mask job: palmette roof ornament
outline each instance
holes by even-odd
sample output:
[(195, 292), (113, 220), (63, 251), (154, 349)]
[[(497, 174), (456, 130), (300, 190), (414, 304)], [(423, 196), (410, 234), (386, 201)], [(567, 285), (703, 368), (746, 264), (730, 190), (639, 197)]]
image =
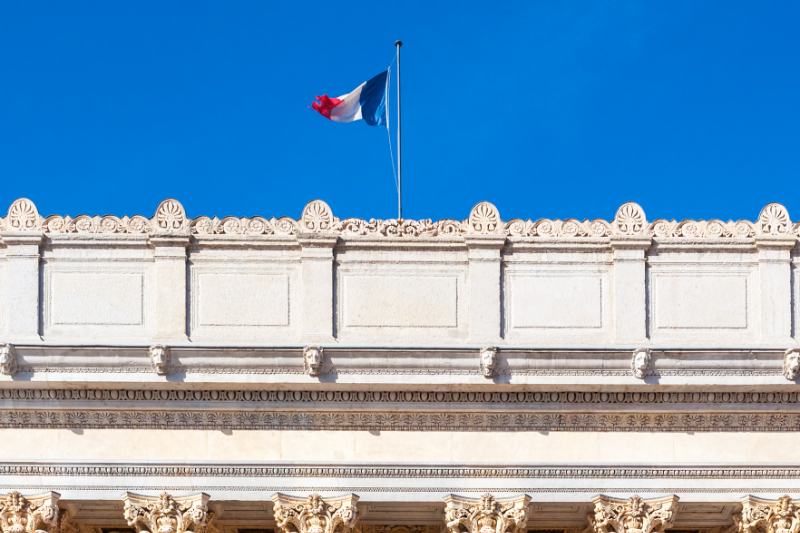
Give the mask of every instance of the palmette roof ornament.
[(317, 494), (312, 494), (305, 498), (300, 498), (276, 493), (272, 498), (276, 524), (282, 533), (348, 533), (354, 529), (360, 516), (357, 507), (358, 496), (353, 494), (332, 498), (323, 498)]
[(313, 200), (305, 206), (299, 219), (288, 217), (214, 217), (202, 216), (192, 219), (188, 218), (181, 203), (172, 198), (160, 203), (151, 219), (140, 215), (117, 217), (112, 215), (100, 216), (79, 215), (75, 217), (55, 215), (41, 217), (33, 201), (23, 198), (12, 203), (6, 217), (0, 217), (0, 231), (20, 232), (35, 231), (51, 234), (69, 233), (116, 234), (155, 234), (285, 236), (307, 233), (347, 237), (360, 236), (383, 238), (445, 238), (469, 235), (503, 235), (507, 237), (574, 238), (607, 238), (613, 235), (665, 238), (719, 239), (724, 238), (750, 238), (763, 235), (778, 236), (800, 236), (800, 222), (792, 223), (786, 207), (773, 202), (764, 207), (755, 222), (744, 220), (674, 220), (658, 219), (649, 223), (642, 207), (633, 202), (622, 204), (612, 221), (600, 219), (514, 219), (503, 221), (497, 208), (489, 202), (480, 202), (471, 211), (468, 218), (461, 221), (452, 219), (430, 220), (336, 218), (328, 204), (321, 200)]
[(51, 492), (29, 497), (24, 497), (19, 492), (13, 491), (4, 496), (0, 496), (0, 532), (5, 533), (18, 533), (57, 532), (59, 525), (59, 510), (57, 504), (60, 497), (59, 493)]
[(743, 508), (740, 515), (734, 515), (734, 522), (739, 533), (798, 533), (800, 529), (800, 510), (790, 497), (786, 495), (777, 500), (767, 500), (749, 496), (741, 500)]
[(595, 505), (594, 514), (589, 514), (588, 519), (594, 533), (662, 533), (674, 524), (676, 513), (675, 508), (679, 498), (675, 495), (654, 499), (645, 500), (638, 496), (634, 496), (628, 499), (619, 499), (598, 495), (592, 499)]
[(166, 492), (161, 493), (158, 497), (150, 497), (127, 492), (122, 498), (124, 502), (124, 516), (129, 526), (134, 527), (138, 533), (215, 533), (218, 529), (211, 524), (215, 514), (208, 510), (209, 495), (202, 493), (184, 497), (174, 498)]
[(479, 499), (466, 498), (453, 495), (446, 496), (444, 500), (446, 504), (444, 518), (447, 533), (523, 533), (527, 530), (528, 508), (530, 501), (530, 497), (526, 495), (510, 498), (496, 499), (492, 494), (485, 494)]

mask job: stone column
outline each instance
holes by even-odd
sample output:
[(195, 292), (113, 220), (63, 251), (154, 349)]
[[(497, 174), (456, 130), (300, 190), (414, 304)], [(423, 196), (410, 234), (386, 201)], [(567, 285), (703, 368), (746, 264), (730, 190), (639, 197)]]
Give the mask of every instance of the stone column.
[(170, 494), (163, 492), (157, 497), (152, 497), (126, 492), (122, 497), (124, 505), (123, 515), (129, 526), (135, 528), (138, 533), (161, 533), (165, 531), (170, 531), (174, 533), (214, 533), (218, 531), (212, 524), (214, 517), (214, 512), (208, 510), (209, 495), (202, 493), (198, 493), (188, 496), (173, 498)]
[(598, 495), (592, 499), (595, 505), (594, 513), (588, 516), (591, 528), (594, 533), (640, 533), (644, 531), (655, 533), (662, 533), (673, 526), (676, 516), (676, 508), (679, 498), (675, 495), (652, 499), (644, 500), (637, 495), (627, 499), (614, 498)]
[(469, 338), (472, 343), (495, 343), (500, 341), (502, 335), (501, 320), (501, 252), (505, 242), (505, 235), (465, 235), (468, 254), (469, 327)]
[(755, 238), (758, 254), (759, 291), (760, 297), (760, 328), (762, 340), (786, 343), (791, 343), (792, 325), (792, 313), (791, 252), (797, 241), (795, 237), (786, 235), (774, 236), (761, 235)]
[(650, 247), (652, 238), (639, 235), (612, 235), (611, 240), (611, 246), (613, 253), (613, 306), (614, 334), (615, 342), (622, 343), (633, 343), (646, 341), (647, 335), (646, 280), (646, 250)]
[(511, 498), (496, 498), (492, 495), (487, 493), (480, 498), (469, 498), (453, 495), (446, 496), (444, 500), (445, 504), (444, 518), (445, 524), (444, 533), (485, 533), (490, 531), (494, 533), (526, 533), (529, 514), (530, 495), (522, 495)]
[(6, 246), (6, 273), (4, 282), (7, 299), (5, 307), (6, 311), (4, 318), (8, 339), (12, 342), (26, 342), (42, 340), (39, 333), (40, 317), (40, 246), (45, 235), (39, 231), (14, 231), (2, 233), (2, 240)]
[(297, 238), (301, 248), (301, 299), (300, 308), (302, 312), (301, 320), (302, 338), (304, 342), (335, 342), (334, 334), (333, 307), (333, 274), (334, 248), (339, 238), (335, 235), (300, 233)]
[(187, 341), (187, 277), (186, 266), (187, 256), (186, 249), (190, 240), (188, 235), (151, 234), (149, 243), (154, 246), (155, 272), (155, 340), (160, 342), (179, 341)]

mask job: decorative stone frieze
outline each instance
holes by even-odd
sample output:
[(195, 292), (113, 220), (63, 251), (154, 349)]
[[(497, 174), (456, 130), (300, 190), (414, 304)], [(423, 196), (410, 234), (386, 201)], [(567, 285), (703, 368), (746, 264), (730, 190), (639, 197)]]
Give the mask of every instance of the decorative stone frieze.
[(790, 381), (794, 381), (800, 372), (800, 348), (791, 348), (786, 350), (784, 357), (783, 370), (783, 374), (786, 379)]
[(4, 343), (0, 343), (0, 374), (10, 376), (14, 376), (17, 371), (17, 364), (15, 351), (13, 344)]
[(272, 498), (274, 509), (274, 515), (277, 527), (282, 533), (348, 533), (354, 529), (360, 516), (357, 507), (358, 496), (353, 494), (332, 498), (323, 498), (317, 494), (312, 494), (306, 498), (299, 498), (276, 493)]
[(632, 355), (631, 362), (631, 370), (634, 376), (639, 379), (644, 379), (645, 376), (650, 366), (652, 357), (650, 349), (645, 348), (635, 349)]
[(170, 359), (170, 351), (168, 346), (158, 344), (150, 347), (149, 350), (154, 371), (160, 375), (166, 375), (169, 373)]
[(496, 499), (493, 495), (486, 493), (479, 499), (466, 498), (454, 495), (450, 495), (444, 498), (445, 504), (444, 519), (447, 533), (522, 533), (527, 530), (528, 508), (531, 496), (523, 495), (513, 498)]
[(594, 514), (589, 514), (588, 519), (594, 533), (661, 533), (673, 525), (676, 515), (675, 507), (679, 499), (676, 495), (653, 499), (645, 500), (638, 496), (634, 496), (628, 499), (619, 499), (598, 495), (592, 499), (595, 505)]
[(498, 351), (496, 347), (485, 347), (480, 349), (480, 369), (483, 376), (489, 378), (495, 376), (497, 373)]
[(303, 349), (304, 372), (308, 375), (314, 377), (319, 376), (322, 371), (323, 348), (319, 346), (308, 346)]
[(139, 533), (214, 533), (218, 529), (212, 525), (214, 513), (208, 510), (209, 495), (202, 493), (176, 498), (165, 492), (161, 493), (158, 497), (152, 497), (126, 492), (122, 497), (124, 504), (124, 517), (130, 527), (134, 527)]
[(738, 533), (798, 533), (800, 529), (800, 510), (791, 497), (786, 495), (777, 500), (768, 500), (750, 496), (741, 500), (743, 508), (740, 515), (734, 515), (734, 520)]
[(607, 237), (611, 235), (646, 236), (681, 238), (748, 238), (758, 235), (800, 235), (800, 223), (793, 224), (785, 207), (776, 203), (768, 204), (760, 213), (757, 221), (687, 220), (682, 221), (659, 219), (648, 223), (643, 208), (632, 201), (619, 208), (613, 220), (541, 219), (514, 219), (503, 222), (495, 205), (482, 201), (472, 209), (468, 218), (461, 221), (449, 219), (434, 221), (427, 219), (420, 220), (390, 219), (385, 220), (349, 218), (341, 220), (333, 215), (331, 208), (323, 200), (314, 200), (305, 206), (300, 218), (228, 217), (221, 218), (202, 216), (192, 219), (187, 218), (183, 207), (177, 200), (167, 199), (159, 205), (154, 216), (149, 219), (140, 215), (129, 217), (79, 215), (75, 217), (54, 215), (42, 217), (31, 200), (22, 198), (12, 204), (6, 217), (0, 219), (0, 231), (42, 231), (48, 233), (182, 233), (200, 235), (296, 235), (300, 232), (348, 236), (359, 235), (394, 238), (405, 237), (447, 237), (474, 234), (496, 234), (517, 237)]
[(0, 496), (0, 532), (5, 533), (38, 533), (45, 532), (58, 533), (59, 519), (59, 509), (57, 505), (60, 495), (54, 492), (50, 492), (34, 496), (24, 497), (19, 492), (13, 491), (4, 496)]

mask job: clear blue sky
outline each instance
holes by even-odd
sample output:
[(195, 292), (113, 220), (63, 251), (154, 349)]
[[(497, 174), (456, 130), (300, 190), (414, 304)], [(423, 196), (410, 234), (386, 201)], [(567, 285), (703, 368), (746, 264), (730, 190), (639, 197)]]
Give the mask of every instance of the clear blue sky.
[(307, 108), (317, 94), (341, 95), (382, 70), (392, 61), (395, 39), (403, 39), (403, 163), (406, 218), (463, 218), (480, 199), (496, 203), (503, 218), (612, 217), (619, 204), (632, 200), (642, 204), (649, 218), (754, 218), (767, 201), (783, 202), (795, 221), (800, 213), (800, 1), (580, 1), (420, 2), (137, 1), (0, 2), (0, 212), (21, 195), (33, 199), (42, 214), (152, 214), (161, 198), (177, 197), (191, 216), (298, 216), (309, 199), (324, 198), (338, 217), (389, 218), (396, 216), (396, 199), (385, 130), (362, 123), (333, 124)]

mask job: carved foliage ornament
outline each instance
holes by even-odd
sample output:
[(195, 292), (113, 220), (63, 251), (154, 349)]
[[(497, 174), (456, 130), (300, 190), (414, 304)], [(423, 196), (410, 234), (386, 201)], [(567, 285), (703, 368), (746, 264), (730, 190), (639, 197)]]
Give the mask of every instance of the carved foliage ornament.
[(124, 516), (129, 526), (134, 527), (137, 532), (152, 533), (212, 533), (218, 531), (211, 523), (214, 517), (214, 513), (209, 511), (207, 505), (210, 498), (207, 494), (202, 493), (184, 497), (174, 498), (166, 492), (162, 493), (157, 497), (149, 497), (128, 492), (123, 496), (124, 506)]
[(59, 523), (59, 510), (57, 504), (60, 494), (52, 492), (26, 498), (18, 492), (14, 491), (9, 493), (0, 499), (0, 530), (4, 533), (34, 533), (42, 531), (52, 531), (57, 530)]
[(742, 501), (743, 508), (740, 516), (734, 514), (734, 520), (739, 533), (798, 533), (800, 529), (800, 512), (790, 496), (782, 496), (779, 500), (766, 500), (750, 496), (746, 497)]
[(317, 494), (311, 494), (307, 499), (283, 495), (279, 493), (272, 496), (274, 507), (274, 515), (277, 526), (283, 533), (348, 533), (355, 527), (359, 517), (357, 506), (358, 496), (352, 494), (340, 497), (323, 499)]
[(644, 500), (637, 495), (625, 500), (600, 495), (593, 498), (595, 506), (594, 514), (587, 516), (594, 533), (661, 533), (673, 525), (675, 518), (675, 507), (679, 499), (676, 495), (655, 499)]
[(607, 237), (611, 235), (641, 235), (678, 238), (748, 238), (757, 235), (800, 235), (800, 222), (793, 225), (785, 207), (776, 203), (768, 204), (760, 213), (757, 221), (686, 220), (682, 221), (659, 219), (649, 223), (641, 206), (633, 202), (621, 205), (612, 221), (598, 219), (581, 221), (573, 218), (563, 220), (542, 218), (534, 221), (514, 219), (504, 222), (495, 206), (488, 202), (477, 203), (466, 220), (383, 220), (350, 218), (341, 220), (333, 216), (330, 206), (322, 200), (314, 200), (305, 206), (300, 218), (226, 217), (221, 219), (204, 216), (189, 220), (181, 203), (172, 199), (162, 201), (151, 219), (138, 215), (128, 217), (80, 215), (76, 217), (52, 215), (42, 219), (32, 201), (22, 198), (12, 204), (5, 219), (0, 218), (0, 231), (43, 231), (49, 233), (117, 233), (138, 234), (158, 232), (189, 233), (200, 235), (292, 235), (302, 232), (333, 234), (345, 236), (361, 235), (392, 238), (447, 237), (471, 234), (498, 234), (513, 237)]
[(450, 495), (445, 498), (445, 513), (444, 517), (447, 533), (523, 533), (527, 530), (528, 510), (531, 497), (524, 495), (514, 498), (496, 499), (490, 494), (485, 494), (479, 499), (473, 499)]
[(14, 376), (17, 371), (17, 364), (15, 351), (13, 344), (0, 343), (0, 374), (10, 376)]

